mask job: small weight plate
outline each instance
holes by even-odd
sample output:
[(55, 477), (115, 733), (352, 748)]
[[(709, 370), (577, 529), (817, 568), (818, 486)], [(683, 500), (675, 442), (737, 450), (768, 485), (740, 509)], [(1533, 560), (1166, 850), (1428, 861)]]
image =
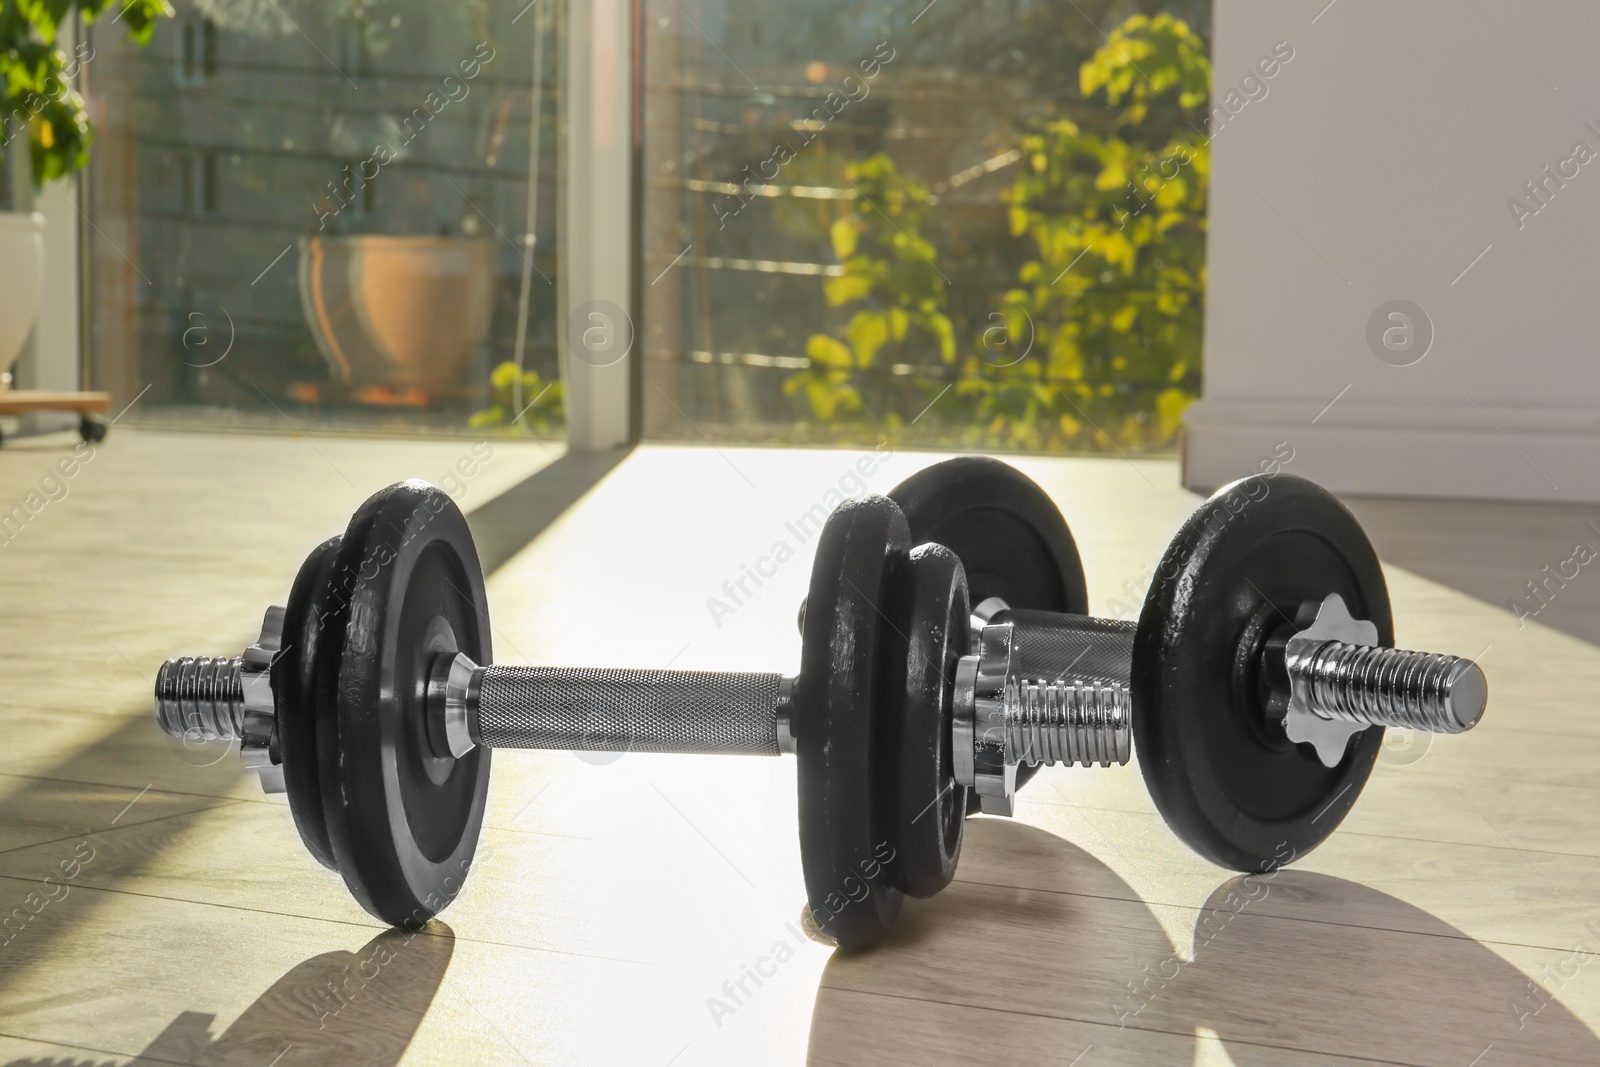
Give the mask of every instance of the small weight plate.
[[(971, 604), (999, 596), (1012, 608), (1088, 614), (1088, 597), (1082, 564), (1074, 538), (1058, 507), (1036, 483), (1012, 466), (990, 457), (966, 456), (943, 461), (917, 472), (896, 486), (889, 494), (906, 515), (913, 546), (931, 542), (948, 546), (964, 564)], [(1018, 786), (1026, 782), (1039, 768), (1027, 764), (1018, 768)], [(979, 810), (975, 792), (969, 799), (969, 813)]]
[(1354, 736), (1341, 764), (1327, 769), (1308, 745), (1296, 745), (1265, 714), (1259, 670), (1261, 649), (1272, 634), (1294, 620), (1303, 607), (1338, 592), (1354, 616), (1376, 624), (1381, 645), (1393, 645), (1392, 621), (1386, 585), (1377, 556), (1356, 519), (1332, 494), (1303, 478), (1255, 475), (1227, 486), (1202, 505), (1180, 529), (1161, 561), (1143, 608), (1133, 649), (1132, 677), (1133, 727), (1139, 765), (1158, 809), (1182, 840), (1216, 864), (1244, 871), (1272, 869), (1302, 855), (1324, 840), (1346, 815), (1369, 775), (1382, 743), (1383, 729), (1370, 728)]
[(333, 707), (332, 693), (317, 693), (318, 652), (326, 625), (342, 626), (349, 594), (336, 580), (333, 568), (342, 538), (334, 537), (313, 549), (297, 574), (286, 606), (281, 651), (272, 664), (272, 685), (276, 710), (276, 736), (286, 791), (294, 821), (307, 848), (324, 866), (337, 870), (324, 816), (316, 742), (316, 709)]
[[(891, 748), (899, 760), (896, 793), (896, 834), (898, 886), (913, 897), (932, 897), (953, 879), (962, 842), (969, 791), (955, 782), (951, 748), (951, 700), (957, 661), (970, 647), (970, 608), (961, 561), (948, 547), (930, 542), (912, 549), (908, 576), (910, 612), (906, 632), (906, 652), (898, 666), (904, 680)], [(885, 663), (886, 674), (893, 679), (895, 665)]]
[(891, 695), (904, 684), (904, 668), (885, 672), (885, 646), (903, 645), (909, 612), (900, 611), (895, 592), (909, 566), (909, 533), (902, 512), (886, 497), (870, 496), (844, 502), (832, 513), (819, 535), (807, 600), (801, 666), (795, 692), (799, 832), (807, 896), (816, 925), (845, 949), (865, 948), (883, 937), (899, 912), (903, 896), (891, 871), (901, 847), (895, 840), (894, 782), (898, 774), (898, 757), (890, 745), (904, 695)]
[(1057, 506), (1039, 486), (1016, 468), (990, 457), (968, 456), (944, 461), (921, 470), (896, 486), (889, 494), (905, 514), (913, 546), (934, 541), (951, 549), (962, 560), (973, 605), (999, 595), (1013, 608), (1088, 614), (1088, 598), (1082, 563), (1073, 537)]
[(487, 609), (480, 564), (465, 519), (446, 493), (421, 481), (407, 481), (379, 491), (356, 511), (339, 549), (334, 572), (350, 585), (343, 627), (323, 634), (318, 675), (333, 681), (334, 707), (319, 716), (317, 736), (325, 817), (337, 867), (353, 895), (372, 914), (392, 924), (414, 926), (431, 918), (454, 898), (470, 868), (482, 822), (491, 754), (480, 746), (459, 759), (435, 757), (426, 737), (425, 694), (429, 670), (436, 656), (459, 650), (481, 665), (492, 661)]

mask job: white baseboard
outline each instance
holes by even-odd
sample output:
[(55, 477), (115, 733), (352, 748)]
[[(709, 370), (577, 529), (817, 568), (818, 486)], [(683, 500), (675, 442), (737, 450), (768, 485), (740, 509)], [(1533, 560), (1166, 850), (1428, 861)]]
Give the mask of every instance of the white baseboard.
[(1385, 405), (1335, 407), (1319, 414), (1316, 404), (1200, 401), (1186, 412), (1182, 472), (1184, 486), (1205, 492), (1257, 471), (1292, 450), (1292, 458), (1281, 467), (1341, 493), (1425, 497), (1600, 503), (1600, 412), (1576, 409), (1553, 410)]

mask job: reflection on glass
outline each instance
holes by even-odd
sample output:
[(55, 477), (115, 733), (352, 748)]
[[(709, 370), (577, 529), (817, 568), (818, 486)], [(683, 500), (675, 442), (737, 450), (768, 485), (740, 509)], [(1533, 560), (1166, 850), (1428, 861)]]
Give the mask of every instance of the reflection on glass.
[(561, 13), (557, 3), (393, 0), (329, 4), (314, 0), (181, 0), (145, 50), (123, 46), (112, 32), (96, 35), (96, 57), (84, 74), (97, 128), (87, 200), (94, 227), (85, 242), (90, 358), (94, 382), (127, 400), (151, 386), (129, 418), (159, 423), (451, 431), (521, 422), (536, 432), (559, 433), (563, 425), (555, 330), (556, 93)]
[(784, 442), (925, 444), (1054, 451), (1167, 449), (1175, 442), (1179, 413), (1199, 389), (1207, 150), (1209, 0), (980, 0), (907, 6), (837, 0), (791, 5), (700, 0), (648, 0), (644, 178), (644, 430), (648, 437)]

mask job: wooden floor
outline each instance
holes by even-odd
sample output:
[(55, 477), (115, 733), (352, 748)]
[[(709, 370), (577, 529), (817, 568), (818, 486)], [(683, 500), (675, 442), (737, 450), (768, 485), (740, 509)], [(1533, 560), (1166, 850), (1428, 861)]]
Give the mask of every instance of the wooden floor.
[[(891, 941), (872, 953), (842, 959), (796, 932), (802, 903), (792, 760), (515, 753), (497, 756), (480, 864), (443, 922), (416, 936), (382, 931), (303, 850), (281, 798), (264, 798), (233, 757), (169, 746), (148, 715), (153, 672), (165, 655), (237, 653), (313, 544), (340, 528), (365, 494), (399, 477), (442, 478), (468, 444), (117, 432), (68, 480), (48, 476), (73, 443), (65, 437), (8, 442), (0, 457), (0, 507), (41, 505), (0, 549), (0, 913), (29, 916), (0, 934), (0, 1062), (11, 1064), (677, 1064), (1341, 1064), (1363, 1062), (1451, 1065), (1600, 1063), (1600, 781), (1600, 567), (1586, 567), (1520, 626), (1509, 603), (1582, 540), (1600, 549), (1600, 508), (1355, 501), (1386, 559), (1401, 643), (1483, 657), (1494, 699), (1476, 734), (1390, 749), (1342, 830), (1241, 908), (1235, 878), (1188, 853), (1154, 813), (1136, 769), (1046, 771), (1021, 795), (1017, 819), (973, 821), (956, 883), (937, 899), (909, 904)], [(550, 447), (501, 445), (459, 495), (487, 547), (497, 659), (509, 662), (794, 670), (799, 653), (794, 621), (812, 551), (784, 525), (837, 486), (852, 489), (857, 453), (647, 447), (618, 464), (563, 458)], [(1095, 608), (1140, 596), (1162, 547), (1195, 503), (1168, 462), (1018, 460), (1059, 502), (1080, 538)], [(782, 540), (798, 554), (733, 611), (714, 618), (707, 601)], [(889, 453), (864, 482), (881, 492), (938, 456)]]

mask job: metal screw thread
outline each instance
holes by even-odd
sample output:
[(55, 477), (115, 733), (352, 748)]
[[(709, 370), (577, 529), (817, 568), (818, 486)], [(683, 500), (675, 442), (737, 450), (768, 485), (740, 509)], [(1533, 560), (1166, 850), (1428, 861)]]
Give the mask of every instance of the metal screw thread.
[(242, 736), (244, 711), (240, 658), (184, 657), (166, 660), (158, 672), (155, 687), (156, 715), (161, 729), (170, 736), (208, 741), (238, 739)]
[(1331, 641), (1303, 660), (1290, 665), (1291, 672), (1303, 674), (1313, 711), (1324, 717), (1360, 723), (1444, 733), (1461, 733), (1476, 724), (1484, 709), (1488, 689), (1480, 668), (1474, 662), (1453, 656)]
[(1019, 763), (1074, 763), (1084, 766), (1126, 764), (1131, 756), (1131, 700), (1128, 686), (1100, 681), (1088, 682), (1072, 679), (1042, 680), (1027, 679), (1007, 686), (1004, 706), (1007, 752)]

